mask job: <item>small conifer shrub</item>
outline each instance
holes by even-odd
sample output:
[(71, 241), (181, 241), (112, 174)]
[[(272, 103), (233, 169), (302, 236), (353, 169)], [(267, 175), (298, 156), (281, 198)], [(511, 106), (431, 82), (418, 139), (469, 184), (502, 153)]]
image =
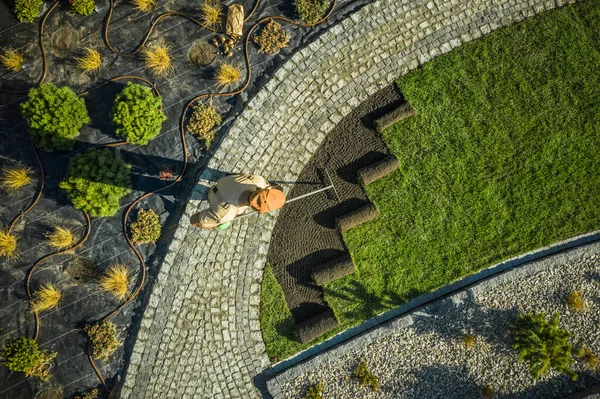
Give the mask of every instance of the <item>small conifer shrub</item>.
[(116, 327), (114, 323), (108, 321), (104, 321), (86, 326), (84, 329), (90, 340), (93, 356), (98, 359), (108, 361), (110, 356), (116, 350), (119, 345), (116, 334)]
[(12, 71), (17, 72), (21, 70), (24, 62), (24, 58), (21, 53), (14, 49), (10, 47), (2, 50), (2, 54), (0, 56), (0, 63), (6, 68)]
[(15, 0), (14, 12), (17, 18), (21, 22), (32, 22), (38, 17), (40, 13), (40, 9), (43, 3), (43, 0)]
[(161, 226), (159, 220), (159, 216), (151, 209), (146, 210), (144, 209), (140, 209), (137, 215), (136, 221), (131, 224), (132, 241), (137, 244), (154, 243), (159, 239), (161, 232)]
[(123, 138), (130, 143), (144, 145), (159, 134), (163, 123), (167, 118), (161, 109), (162, 99), (159, 97), (155, 97), (150, 89), (138, 84), (128, 83), (124, 90), (118, 94), (113, 105), (112, 116), (112, 120), (116, 130), (116, 134)]
[(519, 351), (520, 360), (528, 364), (533, 378), (538, 379), (547, 374), (551, 368), (560, 373), (565, 373), (575, 380), (578, 376), (568, 366), (574, 362), (571, 355), (572, 347), (567, 341), (571, 336), (571, 332), (559, 328), (559, 314), (555, 313), (550, 321), (546, 321), (544, 313), (538, 314), (520, 314), (515, 323), (509, 326), (509, 333), (513, 341), (513, 347)]
[(74, 143), (73, 139), (79, 135), (79, 130), (82, 126), (90, 121), (84, 102), (74, 91), (67, 87), (58, 87), (50, 83), (45, 83), (29, 90), (27, 101), (21, 104), (21, 112), (27, 122), (28, 129), (36, 146), (44, 151), (65, 150), (71, 150)]
[(362, 360), (357, 365), (351, 376), (352, 379), (356, 380), (360, 383), (361, 387), (366, 386), (370, 387), (373, 391), (377, 392), (380, 387), (380, 383), (378, 377), (375, 375), (368, 369), (366, 361)]
[(475, 346), (477, 342), (477, 337), (473, 335), (467, 334), (466, 334), (462, 336), (462, 341), (464, 345), (468, 348), (471, 348)]
[(77, 14), (87, 16), (92, 14), (95, 10), (95, 5), (94, 0), (69, 0), (71, 7), (72, 11)]
[(307, 390), (303, 398), (304, 399), (324, 399), (322, 392), (323, 388), (322, 380), (318, 383), (310, 386)]
[(485, 386), (481, 388), (481, 393), (484, 399), (492, 399), (495, 397), (496, 393), (494, 389), (488, 385)]
[(580, 311), (584, 309), (585, 307), (585, 302), (580, 292), (578, 291), (575, 291), (571, 292), (568, 298), (568, 306), (570, 310), (575, 311)]
[(188, 125), (188, 130), (200, 139), (205, 141), (207, 148), (214, 139), (214, 135), (213, 128), (222, 123), (222, 116), (217, 112), (215, 107), (211, 105), (206, 105), (201, 103), (195, 106)]
[(51, 376), (49, 371), (52, 360), (56, 357), (57, 353), (40, 349), (37, 343), (32, 339), (21, 337), (12, 342), (4, 348), (1, 354), (5, 364), (9, 370), (24, 373), (27, 377), (31, 376), (36, 377), (44, 381), (48, 381)]
[(119, 200), (131, 192), (130, 168), (121, 159), (119, 150), (105, 149), (93, 149), (85, 153), (77, 155), (70, 160), (67, 178), (60, 183), (60, 188), (66, 191), (75, 208), (80, 209), (95, 217), (113, 216), (119, 210)]
[(294, 5), (299, 16), (302, 22), (309, 25), (313, 25), (320, 21), (323, 16), (327, 10), (329, 6), (330, 2), (329, 0), (295, 0)]
[(289, 36), (279, 23), (272, 20), (270, 20), (257, 36), (253, 37), (254, 42), (260, 46), (258, 52), (264, 51), (267, 54), (274, 54), (280, 51), (281, 49), (286, 48), (289, 41)]

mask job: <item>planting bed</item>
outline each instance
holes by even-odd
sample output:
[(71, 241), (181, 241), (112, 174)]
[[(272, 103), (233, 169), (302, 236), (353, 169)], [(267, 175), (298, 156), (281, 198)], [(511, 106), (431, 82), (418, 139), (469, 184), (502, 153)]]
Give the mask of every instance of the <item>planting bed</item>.
[[(110, 320), (116, 324), (119, 340), (123, 343), (109, 361), (95, 361), (108, 389), (114, 388), (130, 355), (128, 350), (134, 340), (148, 285), (152, 282), (164, 253), (160, 250), (172, 235), (180, 206), (194, 184), (196, 172), (204, 165), (209, 153), (202, 142), (186, 133), (183, 148), (180, 133), (180, 118), (186, 105), (194, 96), (217, 91), (213, 76), (215, 66), (224, 61), (234, 64), (242, 70), (240, 83), (220, 91), (226, 94), (243, 86), (246, 76), (242, 45), (238, 41), (231, 57), (218, 57), (209, 67), (196, 67), (188, 60), (189, 48), (199, 41), (210, 42), (215, 35), (179, 16), (169, 16), (159, 22), (148, 40), (149, 44), (164, 42), (171, 46), (175, 69), (167, 78), (156, 78), (145, 70), (139, 55), (119, 56), (110, 51), (103, 39), (104, 31), (103, 20), (110, 8), (107, 1), (97, 2), (97, 12), (88, 17), (75, 16), (68, 11), (68, 3), (60, 3), (47, 17), (42, 38), (47, 56), (47, 73), (44, 81), (71, 88), (80, 94), (116, 76), (135, 75), (149, 80), (160, 93), (167, 118), (159, 135), (147, 145), (118, 145), (124, 161), (132, 166), (132, 193), (121, 200), (121, 208), (114, 217), (92, 218), (89, 237), (81, 247), (43, 261), (32, 274), (30, 287), (34, 293), (42, 284), (52, 282), (64, 292), (59, 309), (40, 314), (38, 342), (41, 348), (59, 352), (51, 370), (53, 377), (47, 384), (0, 366), (0, 397), (29, 398), (47, 388), (56, 388), (66, 398), (100, 384), (87, 357), (87, 340), (81, 328), (113, 312), (122, 303), (99, 290), (97, 277), (116, 262), (128, 265), (132, 273), (130, 290), (134, 291), (141, 283), (140, 262), (124, 238), (123, 217), (130, 204), (143, 195), (165, 187), (185, 171), (181, 182), (141, 201), (131, 212), (134, 217), (138, 208), (152, 208), (159, 214), (163, 232), (158, 243), (136, 246), (146, 263), (148, 276), (132, 304), (118, 311)], [(109, 83), (84, 96), (91, 122), (83, 127), (72, 152), (39, 153), (46, 174), (44, 180), (24, 122), (18, 111), (25, 95), (0, 92), (0, 167), (19, 165), (29, 167), (33, 174), (33, 183), (15, 194), (1, 193), (0, 224), (5, 227), (34, 201), (43, 183), (43, 192), (34, 207), (15, 223), (12, 231), (19, 239), (20, 258), (12, 261), (0, 260), (0, 347), (21, 336), (33, 337), (36, 327), (29, 303), (24, 280), (29, 269), (42, 257), (54, 251), (46, 245), (45, 234), (54, 225), (73, 228), (77, 242), (84, 237), (88, 228), (84, 214), (74, 208), (58, 185), (65, 177), (69, 159), (89, 148), (119, 141), (110, 122), (110, 110), (115, 97), (124, 87), (127, 79)], [(213, 104), (224, 118), (223, 128), (217, 135), (217, 140), (250, 95), (268, 79), (268, 75), (297, 48), (303, 46), (341, 16), (360, 6), (363, 2), (342, 1), (337, 3), (331, 18), (313, 29), (284, 24), (291, 38), (287, 49), (275, 55), (258, 54), (255, 45), (250, 42), (248, 58), (253, 72), (243, 96), (226, 96), (215, 98)], [(26, 61), (22, 72), (10, 72), (1, 68), (0, 90), (26, 90), (37, 84), (44, 68), (38, 42), (39, 18), (33, 24), (19, 23), (10, 18), (0, 26), (0, 47), (11, 46), (25, 53)], [(175, 10), (197, 17), (197, 6), (178, 1), (159, 1), (156, 9), (150, 14), (139, 13), (126, 2), (116, 4), (109, 29), (109, 42), (117, 51), (130, 52), (139, 45), (151, 24), (162, 11)], [(89, 75), (81, 73), (76, 67), (74, 58), (85, 47), (96, 47), (103, 57), (103, 65), (99, 72)], [(268, 15), (283, 15), (293, 19), (293, 10), (286, 2), (260, 1), (254, 15), (245, 26), (244, 33), (259, 19)], [(243, 1), (244, 8), (250, 11), (254, 2)], [(45, 3), (45, 11), (53, 5)]]

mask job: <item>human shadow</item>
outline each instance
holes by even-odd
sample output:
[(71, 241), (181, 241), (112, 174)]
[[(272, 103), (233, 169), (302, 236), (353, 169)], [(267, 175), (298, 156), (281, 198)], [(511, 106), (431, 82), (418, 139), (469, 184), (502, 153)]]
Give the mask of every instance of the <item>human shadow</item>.
[[(441, 364), (436, 364), (423, 367), (412, 372), (407, 384), (394, 384), (390, 386), (385, 384), (381, 386), (380, 391), (385, 394), (391, 397), (396, 397), (426, 399), (428, 398), (435, 399), (478, 398), (482, 397), (481, 392), (481, 388), (472, 380), (468, 377), (469, 373), (467, 367), (463, 366), (453, 367)], [(407, 376), (397, 370), (396, 375), (392, 376), (392, 381), (400, 381), (407, 380)]]

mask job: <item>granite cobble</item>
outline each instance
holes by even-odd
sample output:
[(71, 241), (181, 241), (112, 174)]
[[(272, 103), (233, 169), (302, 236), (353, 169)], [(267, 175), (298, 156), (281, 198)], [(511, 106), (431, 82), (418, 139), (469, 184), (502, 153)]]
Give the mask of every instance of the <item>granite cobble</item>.
[(573, 1), (503, 0), (443, 1), (383, 0), (366, 5), (326, 31), (284, 63), (258, 93), (247, 102), (204, 171), (190, 198), (150, 294), (121, 390), (123, 398), (252, 398), (261, 396), (252, 381), (269, 363), (260, 332), (259, 318), (260, 284), (271, 234), (277, 214), (243, 219), (224, 231), (205, 231), (190, 226), (189, 217), (204, 206), (208, 187), (225, 172), (236, 171), (259, 174), (273, 180), (294, 181), (332, 128), (369, 96), (417, 66), (492, 31)]

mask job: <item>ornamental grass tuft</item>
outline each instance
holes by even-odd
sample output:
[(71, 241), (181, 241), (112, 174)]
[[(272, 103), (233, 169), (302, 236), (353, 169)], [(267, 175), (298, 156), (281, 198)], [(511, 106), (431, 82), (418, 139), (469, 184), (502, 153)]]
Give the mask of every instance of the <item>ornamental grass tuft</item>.
[(40, 312), (57, 308), (62, 298), (62, 292), (56, 288), (53, 284), (49, 283), (48, 284), (42, 285), (38, 291), (34, 295), (32, 302), (32, 307), (35, 312)]
[(117, 299), (122, 301), (126, 298), (129, 292), (130, 271), (126, 265), (121, 264), (117, 264), (109, 267), (103, 276), (100, 277), (99, 284), (102, 291), (110, 293)]
[(30, 176), (30, 168), (14, 167), (12, 168), (7, 168), (3, 169), (0, 173), (0, 185), (3, 189), (9, 193), (13, 193), (26, 186), (31, 184), (32, 180)]
[(32, 376), (38, 378), (43, 381), (48, 381), (51, 375), (49, 370), (53, 359), (57, 356), (57, 352), (51, 352), (46, 350), (40, 349), (35, 340), (24, 337), (21, 337), (10, 343), (2, 350), (1, 355), (7, 368), (12, 371), (25, 373), (26, 377)]
[(202, 103), (195, 106), (188, 125), (188, 131), (200, 139), (205, 141), (207, 148), (214, 139), (214, 133), (213, 128), (221, 124), (222, 122), (222, 116), (217, 112), (215, 107), (211, 105), (206, 105)]
[(96, 71), (101, 67), (102, 63), (102, 59), (101, 55), (98, 50), (87, 46), (84, 50), (84, 54), (80, 57), (76, 57), (77, 67), (85, 73), (88, 74), (92, 73)]
[(219, 87), (229, 86), (236, 83), (240, 78), (241, 74), (240, 70), (236, 67), (232, 65), (227, 63), (223, 63), (217, 69), (215, 78)]
[(119, 345), (116, 333), (116, 327), (114, 323), (108, 321), (104, 321), (86, 326), (84, 329), (90, 340), (93, 357), (101, 360), (108, 361), (109, 358)]
[(25, 60), (21, 53), (17, 50), (9, 47), (1, 50), (3, 54), (0, 54), (0, 64), (6, 68), (12, 71), (16, 72), (21, 71)]
[(368, 368), (366, 361), (362, 360), (357, 365), (351, 376), (351, 379), (356, 380), (360, 383), (361, 387), (367, 386), (371, 388), (375, 392), (379, 391), (380, 383), (378, 377), (371, 372)]
[(149, 12), (155, 9), (156, 7), (156, 0), (131, 0), (134, 5), (136, 10), (143, 12)]
[(259, 45), (258, 53), (264, 51), (265, 53), (270, 55), (279, 52), (281, 49), (286, 48), (289, 41), (289, 37), (286, 31), (282, 28), (281, 24), (271, 20), (264, 27), (259, 34), (254, 37), (253, 41)]
[(19, 257), (18, 246), (18, 242), (17, 238), (14, 234), (4, 231), (0, 231), (0, 257), (4, 257), (9, 260), (17, 259)]
[(135, 244), (154, 243), (160, 238), (161, 228), (159, 217), (152, 209), (144, 210), (146, 209), (140, 209), (137, 215), (136, 221), (132, 223), (130, 227), (132, 240)]
[(174, 68), (170, 54), (170, 46), (167, 44), (161, 43), (144, 47), (141, 53), (141, 56), (144, 62), (146, 68), (150, 70), (156, 77), (165, 77), (171, 74), (174, 70)]
[(200, 6), (200, 12), (201, 18), (205, 25), (209, 28), (214, 30), (218, 29), (221, 22), (222, 14), (222, 6), (220, 0), (205, 0)]
[(52, 231), (44, 235), (48, 241), (48, 245), (55, 249), (61, 250), (73, 246), (75, 239), (73, 232), (69, 229), (58, 226), (54, 226)]

